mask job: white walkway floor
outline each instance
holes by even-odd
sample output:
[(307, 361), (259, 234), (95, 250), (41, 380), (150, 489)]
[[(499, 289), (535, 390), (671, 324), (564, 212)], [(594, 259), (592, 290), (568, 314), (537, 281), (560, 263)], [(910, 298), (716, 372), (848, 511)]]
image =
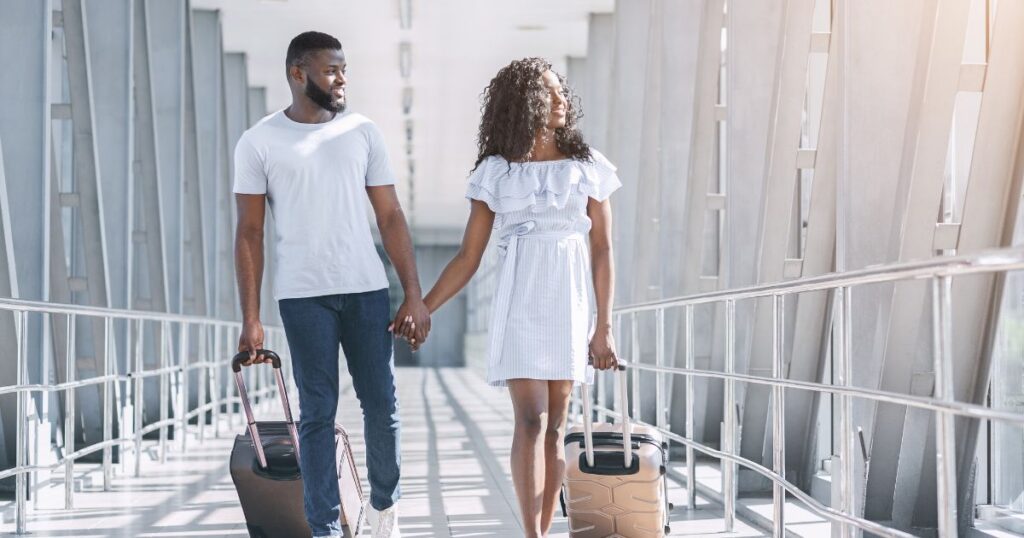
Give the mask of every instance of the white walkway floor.
[[(471, 369), (398, 369), (400, 401), (403, 424), (403, 499), (399, 506), (404, 537), (522, 537), (508, 466), (509, 448), (511, 444), (511, 410), (506, 393), (489, 388)], [(102, 492), (102, 476), (93, 468), (76, 466), (75, 509), (64, 511), (63, 475), (56, 475), (51, 486), (40, 494), (38, 508), (32, 510), (28, 524), (32, 537), (153, 537), (246, 536), (244, 521), (226, 465), (232, 441), (226, 433), (201, 445), (194, 441), (186, 453), (170, 452), (164, 465), (159, 463), (154, 447), (143, 462), (141, 479), (117, 475), (112, 492)], [(720, 511), (704, 503), (693, 513), (685, 509), (685, 491), (673, 484), (671, 495), (677, 507), (673, 512), (673, 536), (765, 536), (758, 530), (738, 522), (736, 532), (724, 534)], [(357, 458), (363, 459), (362, 428), (359, 409), (350, 390), (345, 392), (338, 418), (357, 442)], [(13, 509), (9, 502), (0, 504), (4, 537), (13, 535)], [(557, 520), (552, 536), (567, 537), (564, 520)], [(222, 428), (222, 432), (242, 430), (237, 421), (232, 428)]]

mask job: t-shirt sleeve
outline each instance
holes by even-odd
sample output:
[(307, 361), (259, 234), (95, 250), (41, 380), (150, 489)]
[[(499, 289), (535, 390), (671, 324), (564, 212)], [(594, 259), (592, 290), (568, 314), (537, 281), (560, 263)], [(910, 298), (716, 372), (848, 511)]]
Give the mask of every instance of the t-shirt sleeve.
[(233, 192), (239, 194), (266, 194), (268, 180), (265, 172), (263, 156), (246, 136), (242, 136), (236, 145), (234, 159), (234, 179)]
[(369, 150), (365, 181), (366, 187), (392, 185), (396, 183), (395, 177), (390, 167), (388, 155), (385, 143), (382, 135), (376, 125), (372, 123), (368, 123)]

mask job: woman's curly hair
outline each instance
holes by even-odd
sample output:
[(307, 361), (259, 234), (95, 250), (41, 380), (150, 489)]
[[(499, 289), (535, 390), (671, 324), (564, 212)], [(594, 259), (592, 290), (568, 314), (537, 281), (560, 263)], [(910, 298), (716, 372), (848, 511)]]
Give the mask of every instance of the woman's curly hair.
[[(552, 68), (551, 64), (546, 59), (533, 57), (514, 61), (499, 71), (483, 92), (481, 110), (482, 115), (478, 135), (478, 156), (473, 170), (486, 158), (493, 155), (499, 155), (511, 163), (528, 160), (532, 152), (536, 132), (547, 124), (550, 112), (548, 97), (549, 91), (542, 82), (542, 74)], [(561, 83), (567, 104), (565, 125), (555, 130), (555, 143), (560, 152), (569, 158), (590, 161), (591, 152), (577, 127), (577, 122), (583, 116), (579, 97), (573, 93), (562, 75), (555, 73)]]

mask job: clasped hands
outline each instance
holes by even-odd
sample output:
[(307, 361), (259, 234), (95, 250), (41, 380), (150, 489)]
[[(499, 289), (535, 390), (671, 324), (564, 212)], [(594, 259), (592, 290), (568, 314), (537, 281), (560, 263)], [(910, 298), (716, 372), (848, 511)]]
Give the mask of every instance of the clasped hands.
[(420, 348), (428, 336), (431, 327), (430, 312), (422, 299), (406, 298), (398, 310), (394, 319), (388, 327), (388, 331), (396, 337), (405, 338), (414, 352)]

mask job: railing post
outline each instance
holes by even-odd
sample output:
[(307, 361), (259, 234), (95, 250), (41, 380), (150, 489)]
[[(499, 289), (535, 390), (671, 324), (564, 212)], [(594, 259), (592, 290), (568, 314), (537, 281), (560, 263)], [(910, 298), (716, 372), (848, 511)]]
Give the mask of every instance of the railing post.
[(127, 454), (131, 440), (130, 431), (134, 424), (134, 384), (131, 378), (131, 373), (134, 366), (134, 357), (135, 349), (133, 337), (133, 333), (137, 325), (133, 320), (124, 318), (125, 335), (124, 348), (126, 357), (124, 374), (125, 378), (123, 389), (121, 391), (121, 382), (117, 381), (118, 392), (120, 392), (120, 405), (118, 406), (119, 424), (118, 438), (120, 471), (122, 476), (127, 476), (129, 472), (129, 462)]
[(134, 393), (135, 406), (134, 411), (134, 476), (138, 478), (141, 474), (142, 444), (143, 413), (144, 397), (144, 379), (141, 375), (144, 371), (144, 320), (139, 318), (136, 325), (135, 365), (133, 371), (135, 388)]
[[(736, 465), (731, 461), (723, 459), (721, 463), (722, 486), (725, 532), (733, 532), (735, 519), (736, 487)], [(721, 435), (723, 452), (729, 455), (734, 455), (734, 448), (736, 436), (735, 397), (735, 381), (731, 379), (724, 379), (724, 427)], [(727, 299), (725, 304), (726, 308), (726, 322), (725, 374), (735, 374), (735, 300)]]
[[(113, 404), (112, 393), (112, 381), (108, 378), (103, 384), (102, 392), (103, 404), (103, 441), (106, 445), (103, 450), (102, 458), (103, 474), (103, 491), (110, 491), (112, 478), (112, 447), (108, 445), (112, 439), (112, 408)], [(113, 321), (112, 317), (105, 317), (104, 322), (104, 337), (103, 376), (111, 376), (111, 359), (113, 347), (112, 343), (113, 333)]]
[(217, 365), (217, 360), (223, 349), (221, 339), (224, 331), (220, 323), (216, 323), (214, 327), (213, 351), (211, 361), (211, 375), (209, 376), (211, 399), (213, 403), (213, 432), (214, 438), (218, 438), (220, 434), (221, 407), (224, 403), (222, 397), (223, 391), (219, 384), (220, 378), (220, 369)]
[[(20, 387), (17, 396), (16, 445), (16, 464), (20, 470), (27, 466), (27, 460), (28, 449), (27, 444), (28, 420), (28, 392)], [(20, 311), (17, 326), (18, 345), (17, 350), (17, 384), (23, 387), (28, 384), (27, 345), (28, 319), (28, 311)], [(16, 476), (16, 503), (15, 508), (16, 534), (21, 535), (26, 533), (27, 505), (27, 480), (26, 471), (20, 471)]]
[[(594, 418), (589, 420), (597, 421), (600, 422), (607, 421), (609, 415), (605, 404), (606, 400), (606, 377), (603, 371), (597, 370), (595, 373), (597, 387), (595, 392), (596, 394), (597, 405), (593, 412)], [(594, 403), (592, 399), (591, 403)]]
[(159, 361), (161, 372), (159, 376), (159, 397), (160, 401), (159, 408), (161, 426), (159, 428), (159, 439), (160, 463), (166, 463), (167, 442), (168, 434), (168, 425), (166, 424), (169, 414), (168, 409), (169, 387), (169, 372), (165, 371), (169, 364), (169, 353), (171, 345), (170, 323), (165, 320), (160, 323), (161, 338), (160, 339), (160, 354)]
[[(693, 334), (694, 336), (694, 308), (693, 304), (686, 304), (685, 309), (685, 366), (687, 370), (695, 369)], [(695, 400), (693, 375), (688, 373), (685, 377), (686, 408), (685, 423), (685, 437), (691, 441), (695, 441), (694, 420), (694, 408)], [(687, 474), (687, 505), (690, 510), (696, 510), (696, 471), (695, 450), (688, 444), (686, 450)]]
[(180, 327), (179, 338), (179, 374), (180, 378), (179, 385), (179, 423), (177, 435), (179, 436), (180, 450), (184, 453), (186, 446), (189, 405), (188, 391), (189, 383), (188, 358), (189, 354), (189, 336), (190, 326), (188, 322), (182, 322)]
[[(855, 515), (855, 452), (852, 411), (852, 397), (842, 393), (839, 397), (839, 450), (840, 468), (839, 473), (840, 511), (851, 516)], [(835, 336), (833, 343), (834, 368), (839, 386), (853, 387), (851, 359), (852, 305), (851, 289), (845, 285), (836, 289), (835, 299), (836, 303), (834, 324)], [(841, 523), (840, 537), (845, 538), (853, 538), (859, 534), (858, 529), (849, 523)]]
[[(639, 325), (639, 312), (635, 312), (630, 315), (630, 337), (631, 355), (630, 361), (637, 364), (640, 364)], [(631, 369), (634, 377), (634, 382), (635, 397), (632, 410), (633, 410), (632, 417), (637, 421), (642, 420), (642, 406), (639, 397), (639, 389), (641, 374), (641, 370), (637, 369)]]
[[(784, 390), (782, 386), (774, 385), (772, 391), (773, 471), (782, 478), (786, 478), (785, 457), (785, 425)], [(785, 302), (783, 296), (776, 294), (773, 298), (773, 337), (772, 364), (773, 376), (777, 381), (785, 378), (784, 365), (784, 330)], [(773, 538), (785, 538), (785, 490), (781, 484), (775, 483), (773, 487)]]
[[(655, 425), (659, 428), (667, 428), (667, 406), (665, 400), (666, 393), (665, 386), (665, 374), (659, 370), (656, 374), (656, 386), (655, 390), (656, 408), (656, 415)], [(655, 340), (656, 348), (655, 359), (656, 365), (660, 368), (665, 366), (665, 310), (661, 308), (656, 310), (655, 314), (656, 322), (656, 333)]]
[[(955, 416), (949, 412), (937, 412), (936, 423), (936, 452), (938, 527), (939, 536), (946, 538), (955, 538), (958, 532), (957, 519), (955, 452)], [(942, 275), (932, 279), (933, 315), (933, 353), (935, 377), (935, 398), (944, 402), (954, 402), (952, 337), (952, 303), (951, 292), (952, 276)]]
[(209, 324), (205, 322), (199, 326), (199, 336), (198, 347), (200, 358), (200, 364), (197, 370), (197, 398), (197, 415), (198, 437), (200, 443), (205, 441), (206, 424), (207, 412), (205, 408), (207, 396), (206, 392), (208, 385), (207, 378), (208, 374), (209, 346), (210, 348), (209, 335)]
[[(76, 417), (75, 394), (75, 389), (69, 388), (65, 393), (64, 449), (65, 467), (65, 510), (73, 509), (74, 482), (73, 471), (74, 462), (69, 456), (74, 450), (74, 438)], [(67, 344), (65, 360), (66, 375), (65, 379), (68, 383), (75, 381), (76, 315), (70, 313), (67, 317)]]

